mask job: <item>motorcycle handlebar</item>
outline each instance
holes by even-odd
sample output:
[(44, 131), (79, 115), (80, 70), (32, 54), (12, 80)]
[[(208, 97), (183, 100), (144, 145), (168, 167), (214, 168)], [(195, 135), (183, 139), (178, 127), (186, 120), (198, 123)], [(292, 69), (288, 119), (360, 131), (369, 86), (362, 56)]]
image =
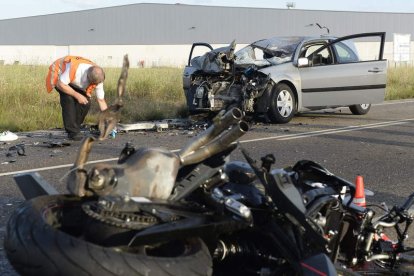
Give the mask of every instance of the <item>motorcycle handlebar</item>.
[[(408, 211), (412, 206), (414, 202), (414, 193), (412, 193), (408, 198), (405, 203), (401, 206), (401, 209), (404, 211)], [(414, 215), (414, 211), (412, 212), (413, 214), (410, 214), (411, 216)]]
[(414, 204), (414, 193), (413, 193), (409, 195), (407, 199), (402, 206), (394, 206), (394, 207), (389, 213), (378, 220), (376, 224), (373, 225), (374, 229), (377, 229), (378, 226), (388, 227), (392, 227), (396, 225), (397, 223), (401, 223), (407, 220), (407, 219), (411, 219), (414, 218), (414, 209), (410, 207)]
[(407, 199), (402, 206), (394, 206), (394, 207), (391, 211), (388, 216), (388, 219), (392, 218), (392, 221), (396, 223), (400, 223), (405, 221), (408, 219), (413, 219), (414, 217), (414, 208), (410, 208), (413, 206), (414, 202), (414, 193), (413, 193), (409, 195)]

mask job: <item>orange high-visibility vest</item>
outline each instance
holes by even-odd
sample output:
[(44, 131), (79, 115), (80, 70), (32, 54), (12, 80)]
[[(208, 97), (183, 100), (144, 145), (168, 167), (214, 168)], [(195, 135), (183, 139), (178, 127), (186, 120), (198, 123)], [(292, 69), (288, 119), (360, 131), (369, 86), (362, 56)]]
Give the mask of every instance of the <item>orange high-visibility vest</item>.
[[(64, 72), (68, 63), (71, 63), (69, 75), (70, 81), (71, 83), (75, 79), (76, 71), (80, 63), (86, 63), (95, 66), (93, 62), (87, 59), (77, 56), (65, 56), (65, 57), (58, 59), (50, 65), (48, 73), (46, 79), (46, 87), (49, 94), (55, 87), (61, 74)], [(86, 93), (89, 97), (97, 85), (95, 84), (90, 84), (86, 89)]]

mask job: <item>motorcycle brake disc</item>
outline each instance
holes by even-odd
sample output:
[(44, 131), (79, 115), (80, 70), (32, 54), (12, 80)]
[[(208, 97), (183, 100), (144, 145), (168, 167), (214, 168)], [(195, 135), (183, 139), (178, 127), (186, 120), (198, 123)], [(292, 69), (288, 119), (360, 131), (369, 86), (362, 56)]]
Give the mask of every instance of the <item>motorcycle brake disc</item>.
[(82, 205), (83, 210), (86, 214), (94, 219), (109, 225), (115, 226), (115, 227), (128, 229), (137, 230), (150, 226), (158, 222), (158, 220), (156, 217), (139, 213), (128, 212), (118, 211), (111, 211), (105, 210), (101, 207), (95, 202), (87, 202)]
[[(96, 202), (87, 202), (82, 205), (83, 211), (89, 216), (94, 219), (103, 223), (120, 228), (134, 230), (139, 230), (151, 226), (160, 222), (160, 219), (153, 215), (141, 212), (142, 211), (135, 212), (119, 210), (106, 210), (102, 207)], [(177, 215), (170, 218), (171, 222), (178, 219)]]

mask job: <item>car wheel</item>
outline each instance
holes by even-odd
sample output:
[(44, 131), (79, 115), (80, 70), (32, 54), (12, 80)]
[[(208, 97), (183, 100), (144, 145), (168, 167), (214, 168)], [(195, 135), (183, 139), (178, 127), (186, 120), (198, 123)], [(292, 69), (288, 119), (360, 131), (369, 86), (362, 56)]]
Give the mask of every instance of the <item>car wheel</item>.
[(355, 105), (349, 106), (350, 111), (355, 115), (362, 115), (367, 114), (370, 109), (371, 105), (372, 104), (357, 104), (359, 105)]
[(272, 93), (269, 111), (269, 116), (270, 120), (274, 123), (288, 123), (292, 119), (296, 112), (296, 99), (294, 94), (289, 86), (285, 84), (278, 84), (274, 89)]

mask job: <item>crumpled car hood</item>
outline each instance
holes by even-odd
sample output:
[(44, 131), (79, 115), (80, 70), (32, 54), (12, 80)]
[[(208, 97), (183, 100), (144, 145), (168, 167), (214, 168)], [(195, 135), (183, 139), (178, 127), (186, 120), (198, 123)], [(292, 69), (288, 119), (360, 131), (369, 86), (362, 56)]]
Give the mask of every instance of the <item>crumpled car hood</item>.
[(191, 60), (191, 65), (198, 70), (202, 70), (203, 72), (210, 73), (220, 73), (226, 69), (226, 64), (230, 61), (234, 60), (234, 52), (236, 44), (234, 40), (229, 46), (218, 48), (211, 51), (201, 56), (195, 57)]
[(306, 37), (272, 37), (274, 38), (260, 40), (253, 43), (234, 53), (236, 45), (235, 40), (228, 46), (215, 49), (201, 56), (195, 57), (191, 60), (191, 65), (198, 70), (208, 73), (220, 73), (224, 71), (229, 61), (234, 61), (235, 65), (244, 66), (254, 65), (258, 67), (265, 67), (290, 62), (297, 47)]

